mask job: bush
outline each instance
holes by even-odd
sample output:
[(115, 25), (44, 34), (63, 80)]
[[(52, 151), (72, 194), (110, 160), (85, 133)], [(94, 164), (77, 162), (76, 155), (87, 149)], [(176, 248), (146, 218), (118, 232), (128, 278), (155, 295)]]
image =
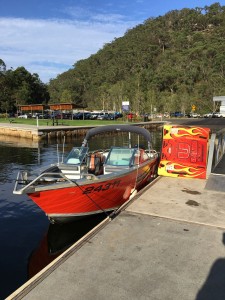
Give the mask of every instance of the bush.
[(6, 113), (2, 113), (1, 115), (0, 113), (0, 118), (8, 118), (9, 116), (10, 115)]

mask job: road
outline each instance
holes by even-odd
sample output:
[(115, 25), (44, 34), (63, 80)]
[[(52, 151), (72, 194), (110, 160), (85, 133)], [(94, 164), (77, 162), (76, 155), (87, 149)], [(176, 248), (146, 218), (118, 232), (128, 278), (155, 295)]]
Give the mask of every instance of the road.
[(204, 127), (208, 127), (214, 131), (215, 130), (217, 130), (225, 128), (225, 118), (189, 118), (185, 119), (179, 118), (172, 118), (174, 119), (170, 119), (170, 122), (175, 124), (192, 125), (200, 126)]

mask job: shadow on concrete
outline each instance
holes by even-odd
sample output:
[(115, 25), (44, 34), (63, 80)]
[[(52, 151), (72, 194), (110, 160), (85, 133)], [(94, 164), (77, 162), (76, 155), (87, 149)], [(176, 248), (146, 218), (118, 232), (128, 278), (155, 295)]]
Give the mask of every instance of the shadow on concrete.
[[(225, 193), (225, 186), (224, 184), (225, 176), (221, 174), (215, 174), (211, 173), (206, 183), (205, 188), (206, 190), (210, 190), (220, 192)], [(225, 170), (224, 168), (223, 173)], [(225, 300), (225, 298), (223, 299)]]
[[(225, 258), (221, 258), (217, 260), (216, 260), (211, 269), (205, 283), (199, 291), (197, 295), (196, 300), (224, 300), (225, 298)], [(223, 233), (223, 237), (222, 241), (225, 246), (225, 233)]]

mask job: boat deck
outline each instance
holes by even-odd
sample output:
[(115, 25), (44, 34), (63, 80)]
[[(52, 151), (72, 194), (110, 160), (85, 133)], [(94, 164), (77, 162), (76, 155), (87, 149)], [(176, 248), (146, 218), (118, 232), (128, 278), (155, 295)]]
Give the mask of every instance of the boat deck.
[(225, 299), (225, 234), (225, 193), (205, 189), (206, 180), (200, 179), (189, 179), (162, 177), (158, 177), (156, 181), (145, 188), (136, 196), (132, 200), (116, 218), (105, 220), (53, 262), (19, 289), (12, 294), (8, 299), (53, 299), (121, 299), (188, 300)]

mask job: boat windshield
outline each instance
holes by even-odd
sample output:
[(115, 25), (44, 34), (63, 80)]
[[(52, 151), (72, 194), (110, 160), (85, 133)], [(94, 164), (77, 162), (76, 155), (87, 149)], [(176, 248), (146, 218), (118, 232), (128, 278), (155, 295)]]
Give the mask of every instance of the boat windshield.
[(65, 161), (66, 164), (81, 164), (84, 160), (84, 159), (86, 156), (88, 151), (88, 147), (74, 147), (71, 151), (67, 157)]
[(105, 165), (110, 165), (125, 166), (129, 166), (132, 160), (133, 160), (134, 154), (136, 150), (131, 148), (121, 148), (113, 147), (111, 149), (107, 159), (105, 163)]

